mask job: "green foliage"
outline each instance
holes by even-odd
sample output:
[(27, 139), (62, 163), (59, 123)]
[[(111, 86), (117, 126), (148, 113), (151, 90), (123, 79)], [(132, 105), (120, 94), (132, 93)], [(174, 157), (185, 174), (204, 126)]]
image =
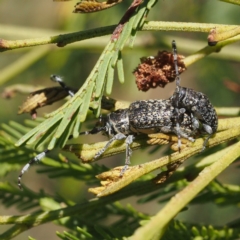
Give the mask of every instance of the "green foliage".
[[(75, 59), (81, 57), (85, 61), (89, 61), (84, 52), (88, 47), (92, 52), (94, 47), (105, 47), (94, 66), (75, 96), (44, 118), (37, 118), (37, 120), (26, 120), (24, 124), (13, 121), (1, 124), (0, 137), (0, 177), (5, 178), (0, 184), (0, 199), (2, 206), (30, 212), (29, 214), (0, 216), (0, 225), (14, 225), (0, 235), (0, 239), (11, 239), (32, 228), (51, 221), (65, 230), (55, 232), (59, 239), (161, 239), (165, 240), (236, 239), (240, 238), (239, 219), (234, 215), (235, 220), (231, 221), (229, 216), (219, 218), (219, 213), (224, 209), (234, 212), (238, 209), (240, 188), (238, 179), (234, 179), (234, 183), (229, 184), (228, 180), (232, 175), (233, 167), (227, 170), (228, 175), (219, 178), (219, 174), (240, 156), (240, 128), (239, 107), (231, 108), (218, 108), (216, 111), (231, 118), (220, 119), (217, 135), (209, 141), (209, 148), (204, 153), (198, 154), (202, 147), (203, 139), (199, 137), (196, 142), (178, 154), (160, 145), (150, 151), (147, 157), (141, 156), (141, 165), (132, 166), (122, 178), (114, 178), (116, 169), (110, 170), (105, 165), (89, 162), (83, 163), (67, 153), (56, 155), (54, 151), (41, 161), (37, 173), (49, 177), (56, 185), (46, 191), (28, 188), (29, 181), (24, 181), (23, 192), (17, 186), (17, 173), (36, 153), (35, 147), (39, 153), (44, 149), (63, 148), (71, 134), (77, 139), (81, 127), (88, 117), (90, 107), (97, 118), (101, 112), (103, 94), (111, 95), (114, 85), (114, 75), (118, 76), (118, 82), (130, 85), (126, 80), (126, 65), (133, 60), (124, 58), (127, 42), (138, 56), (150, 49), (143, 50), (146, 32), (137, 37), (139, 31), (171, 31), (208, 32), (215, 26), (218, 42), (215, 47), (202, 47), (206, 42), (199, 43), (192, 39), (190, 44), (184, 44), (187, 51), (192, 53), (191, 46), (195, 45), (197, 52), (186, 57), (184, 61), (187, 67), (214, 52), (218, 52), (226, 46), (240, 40), (239, 26), (182, 22), (158, 22), (148, 22), (147, 18), (150, 10), (155, 19), (161, 13), (163, 19), (170, 15), (174, 18), (173, 10), (169, 8), (169, 13), (157, 5), (157, 0), (146, 0), (137, 8), (123, 27), (122, 31), (117, 39), (108, 39), (105, 43), (97, 39), (92, 46), (89, 40), (97, 36), (102, 36), (112, 33), (117, 25), (113, 25), (67, 34), (58, 35), (54, 32), (46, 37), (34, 39), (10, 41), (2, 40), (0, 46), (2, 52), (12, 49), (34, 46), (23, 58), (3, 70), (0, 79), (1, 85), (44, 56), (51, 49), (47, 44), (69, 45), (69, 50), (55, 60), (53, 52), (45, 61), (55, 69), (59, 66), (63, 67), (68, 58), (74, 59), (67, 63), (67, 67), (64, 71), (72, 77), (75, 73), (69, 70)], [(169, 172), (169, 164), (181, 163), (188, 159), (187, 165), (180, 168), (166, 181), (161, 181)], [(206, 22), (213, 17), (208, 14), (209, 7), (199, 10), (202, 5), (199, 0), (197, 9), (194, 5), (190, 12), (200, 14)], [(233, 47), (229, 52), (221, 55), (224, 60), (239, 60), (235, 53), (239, 53), (239, 47)], [(70, 49), (76, 47), (70, 43), (85, 40), (91, 45), (84, 46), (79, 56), (75, 48), (73, 54)], [(146, 142), (147, 135), (133, 143), (133, 149), (149, 146)], [(110, 147), (112, 156), (124, 151), (125, 144)], [(98, 21), (87, 13), (85, 23), (77, 23), (84, 27)], [(208, 91), (218, 88), (219, 82), (211, 80), (212, 84), (204, 84)], [(87, 151), (93, 153), (97, 145), (80, 144), (79, 149), (86, 147)], [(164, 32), (158, 40), (161, 46), (165, 46), (169, 40)], [(90, 191), (98, 196), (90, 199), (85, 195), (83, 182)], [(164, 157), (148, 162), (152, 155), (162, 150)], [(196, 205), (201, 207), (200, 214), (190, 213)], [(169, 6), (183, 7), (183, 3), (173, 2)], [(198, 76), (214, 70), (206, 67)], [(204, 220), (210, 219), (210, 224), (201, 220), (201, 213), (205, 216)], [(118, 20), (122, 14), (113, 14), (112, 18)], [(125, 96), (131, 95), (133, 90), (129, 88)], [(239, 5), (239, 1), (223, 1)], [(39, 61), (34, 67), (39, 68), (43, 62)], [(105, 15), (102, 21), (108, 23), (109, 19)], [(162, 169), (159, 175), (152, 171)], [(14, 174), (14, 180), (6, 178)], [(39, 239), (30, 235), (27, 239)], [(77, 73), (77, 78), (82, 78), (82, 74)], [(138, 205), (129, 198), (134, 197)], [(115, 161), (114, 166), (123, 164)], [(209, 205), (213, 206), (210, 211), (204, 209), (208, 209)], [(223, 76), (225, 67), (220, 71)], [(232, 21), (229, 16), (226, 22)], [(198, 18), (196, 22), (204, 22)], [(134, 47), (135, 42), (140, 48)], [(100, 179), (102, 186), (98, 187)], [(188, 215), (184, 220), (183, 214)], [(21, 31), (14, 31), (15, 35)], [(46, 45), (41, 49), (39, 45)], [(106, 143), (99, 143), (100, 147)], [(56, 231), (51, 228), (51, 233)], [(221, 93), (225, 90), (221, 88)]]
[(240, 233), (238, 229), (231, 229), (226, 227), (220, 228), (215, 228), (212, 226), (191, 225), (182, 223), (183, 222), (176, 221), (172, 221), (168, 226), (165, 235), (162, 239), (165, 240), (172, 240), (177, 239), (181, 240), (188, 239), (200, 240), (207, 239), (211, 240), (224, 239), (235, 239), (239, 238)]

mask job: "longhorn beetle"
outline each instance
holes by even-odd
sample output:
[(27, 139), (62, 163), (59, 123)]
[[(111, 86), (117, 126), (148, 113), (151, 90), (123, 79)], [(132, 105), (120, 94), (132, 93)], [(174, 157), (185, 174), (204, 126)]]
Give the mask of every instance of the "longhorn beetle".
[[(112, 142), (116, 140), (125, 140), (126, 146), (126, 156), (125, 165), (121, 172), (121, 176), (126, 171), (130, 162), (130, 158), (132, 151), (130, 147), (136, 135), (141, 134), (156, 133), (160, 132), (165, 133), (174, 133), (181, 138), (181, 137), (186, 138), (193, 142), (194, 140), (192, 137), (195, 133), (191, 120), (192, 117), (183, 112), (178, 118), (176, 117), (175, 110), (169, 99), (165, 100), (157, 100), (137, 101), (130, 104), (129, 108), (124, 109), (120, 109), (110, 113), (106, 116), (100, 117), (98, 122), (92, 130), (79, 133), (82, 135), (95, 134), (101, 132), (110, 137), (110, 139), (103, 149), (102, 149), (96, 154), (94, 158), (98, 158), (102, 155)], [(18, 185), (21, 190), (21, 179), (23, 175), (33, 163), (40, 161), (50, 150), (47, 149), (40, 153), (29, 161), (22, 169), (18, 178)], [(57, 76), (53, 75), (51, 77), (56, 77), (56, 79), (61, 79)], [(175, 128), (178, 121), (179, 127)], [(73, 137), (70, 135), (69, 139)]]
[[(187, 88), (180, 87), (180, 79), (177, 67), (177, 52), (175, 40), (172, 42), (174, 60), (176, 72), (176, 89), (172, 97), (166, 100), (162, 99), (153, 100), (137, 101), (130, 104), (129, 108), (117, 110), (99, 118), (98, 122), (92, 130), (80, 133), (80, 135), (95, 134), (101, 132), (111, 138), (104, 147), (98, 152), (97, 152), (94, 158), (100, 157), (114, 140), (125, 140), (126, 146), (126, 156), (125, 165), (121, 171), (122, 176), (130, 163), (130, 158), (132, 151), (130, 146), (137, 135), (141, 134), (158, 133), (174, 133), (179, 137), (178, 146), (180, 148), (181, 142), (181, 138), (185, 138), (193, 142), (195, 141), (193, 137), (198, 133), (206, 133), (210, 136), (204, 142), (203, 148), (205, 148), (207, 142), (210, 137), (217, 129), (217, 118), (216, 113), (208, 98), (203, 94)], [(24, 166), (19, 175), (18, 180), (18, 185), (21, 190), (21, 179), (24, 174), (34, 162), (39, 162), (50, 150), (47, 149), (33, 158)], [(58, 82), (71, 96), (75, 95), (64, 83), (60, 77), (56, 75), (51, 75), (51, 80)], [(70, 135), (69, 139), (73, 137)]]

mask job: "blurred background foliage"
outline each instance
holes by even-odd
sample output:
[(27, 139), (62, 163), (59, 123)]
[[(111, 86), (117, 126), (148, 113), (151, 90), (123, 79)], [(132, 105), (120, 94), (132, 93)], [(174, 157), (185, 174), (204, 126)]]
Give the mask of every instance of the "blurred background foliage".
[[(19, 1), (13, 0), (0, 0), (0, 37), (9, 40), (51, 36), (61, 33), (66, 33), (117, 24), (130, 4), (127, 0), (109, 10), (88, 14), (72, 14), (75, 1), (63, 2), (53, 2), (49, 0), (34, 1), (30, 0)], [(101, 53), (110, 36), (99, 38), (92, 44), (87, 40), (60, 48), (53, 45), (35, 47), (43, 50), (38, 58), (18, 71), (10, 68), (17, 61), (24, 61), (24, 56), (35, 48), (25, 48), (1, 53), (0, 70), (0, 91), (3, 92), (4, 88), (14, 84), (28, 84), (46, 87), (55, 85), (49, 79), (50, 74), (58, 74), (64, 77), (66, 84), (75, 88), (81, 87)], [(160, 98), (168, 98), (175, 88), (174, 84), (169, 84), (163, 89), (157, 88), (144, 93), (137, 90), (132, 72), (139, 63), (142, 56), (156, 55), (158, 51), (171, 50), (171, 40), (176, 38), (178, 46), (178, 52), (186, 56), (206, 46), (207, 33), (162, 32), (141, 32), (137, 34), (136, 45), (131, 49), (127, 46), (123, 51), (125, 82), (123, 86), (115, 80), (111, 97), (117, 99), (132, 101), (139, 99)], [(239, 52), (229, 53), (230, 48), (240, 49), (239, 41), (233, 45), (225, 47), (220, 53), (215, 53), (190, 66), (182, 76), (182, 85), (204, 92), (210, 99), (214, 106), (240, 106), (239, 92), (234, 91), (225, 85), (227, 80), (239, 84), (240, 75), (239, 66), (240, 56)], [(240, 21), (240, 7), (219, 1), (196, 0), (168, 1), (159, 0), (148, 16), (148, 20), (232, 24), (237, 25)], [(34, 166), (24, 177), (24, 184), (34, 191), (41, 189), (50, 194), (56, 193), (66, 197), (71, 201), (76, 203), (91, 197), (84, 182), (80, 182), (70, 177), (64, 178), (49, 179), (45, 174), (36, 174), (34, 170), (40, 166)], [(235, 218), (239, 215), (234, 207), (220, 207), (208, 202), (199, 209), (199, 205), (192, 206), (186, 211), (179, 214), (178, 219), (187, 220), (194, 223), (197, 215), (198, 222), (210, 223), (214, 222), (220, 225)], [(17, 94), (11, 99), (0, 98), (1, 106), (0, 111), (1, 123), (8, 123), (10, 119), (20, 123), (31, 115), (17, 115), (18, 108), (27, 96), (23, 94)], [(55, 234), (56, 230), (62, 231), (65, 227), (57, 227), (50, 224), (45, 224), (21, 234), (17, 239), (26, 239), (29, 235), (38, 239), (58, 239)], [(123, 205), (130, 202), (137, 210), (151, 215), (155, 213), (161, 208), (161, 204), (153, 202), (142, 204), (136, 204), (136, 198), (132, 197), (122, 201)], [(238, 171), (235, 163), (219, 177), (225, 181), (239, 185)], [(150, 158), (148, 149), (133, 152), (132, 164), (138, 164), (151, 158), (159, 157), (160, 153), (156, 151)], [(124, 154), (106, 160), (102, 160), (98, 164), (110, 167), (123, 164)], [(15, 185), (17, 181), (18, 171), (14, 171), (6, 176), (1, 176), (1, 181), (8, 181)], [(63, 102), (38, 110), (38, 116), (43, 116), (60, 106)], [(1, 215), (21, 214), (15, 207), (6, 208), (1, 206)], [(78, 138), (78, 142), (94, 142), (105, 138), (100, 136)], [(59, 150), (55, 150), (51, 156), (56, 156)], [(74, 159), (74, 155), (67, 155), (69, 159)], [(0, 226), (1, 232), (8, 228)], [(9, 67), (11, 72), (4, 75)]]

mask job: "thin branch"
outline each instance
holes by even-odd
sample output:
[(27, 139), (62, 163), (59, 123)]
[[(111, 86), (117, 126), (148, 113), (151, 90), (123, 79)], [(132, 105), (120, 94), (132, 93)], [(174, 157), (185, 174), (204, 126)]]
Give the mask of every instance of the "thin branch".
[[(0, 39), (0, 51), (5, 51), (14, 49), (18, 48), (29, 47), (48, 44), (57, 44), (57, 46), (62, 47), (68, 44), (79, 41), (91, 38), (98, 37), (106, 35), (111, 34), (117, 25), (112, 25), (110, 26), (93, 29), (66, 34), (58, 35), (50, 37), (45, 37), (32, 39), (18, 40), (13, 40), (15, 41)], [(226, 30), (231, 29), (234, 27), (239, 27), (236, 25), (232, 25), (210, 24), (194, 23), (178, 22), (166, 22), (148, 21), (150, 22), (145, 22), (141, 30), (142, 31), (170, 31), (193, 32), (210, 32), (211, 29), (216, 28)], [(240, 35), (238, 39), (240, 39)]]
[(115, 29), (116, 25), (112, 25), (110, 26), (82, 31), (66, 34), (58, 35), (50, 37), (44, 37), (32, 39), (18, 40), (13, 40), (15, 41), (1, 39), (0, 42), (0, 52), (2, 51), (12, 50), (18, 48), (29, 47), (41, 45), (52, 44), (57, 44), (57, 46), (62, 47), (70, 43), (71, 43), (91, 38), (98, 37), (110, 34), (114, 29)]
[(223, 29), (213, 28), (210, 32), (208, 36), (208, 42), (209, 46), (215, 46), (218, 42), (223, 41), (232, 37), (236, 36), (240, 34), (240, 27), (234, 27), (227, 29)]
[(240, 35), (233, 37), (223, 41), (219, 42), (218, 43), (217, 45), (213, 46), (207, 46), (193, 54), (185, 58), (184, 61), (185, 65), (188, 66), (201, 59), (207, 56), (212, 53), (217, 52), (218, 52), (225, 46), (231, 44), (240, 40)]
[(150, 22), (145, 22), (141, 30), (142, 31), (172, 31), (191, 32), (206, 32), (208, 33), (211, 29), (216, 28), (224, 30), (232, 29), (234, 27), (240, 27), (237, 25), (227, 25), (221, 24), (203, 23), (199, 23), (179, 22), (174, 22), (156, 21), (148, 21)]
[[(105, 142), (101, 142), (90, 144), (69, 144), (64, 146), (63, 150), (70, 152), (74, 154), (81, 159), (86, 163), (90, 163), (95, 161), (97, 160), (93, 158), (99, 150), (100, 150), (106, 145), (107, 141), (103, 141)], [(118, 154), (125, 151), (126, 147), (125, 143), (121, 141), (116, 141), (115, 143), (111, 144), (107, 150), (101, 155), (101, 159), (104, 158)], [(233, 129), (235, 127), (239, 127), (240, 123), (240, 117), (236, 118), (232, 118), (220, 119), (219, 122), (218, 131), (229, 130)], [(147, 141), (149, 138), (147, 135), (143, 135), (142, 137), (135, 140), (131, 146), (133, 150), (149, 145)], [(200, 151), (202, 146), (203, 141), (201, 138), (199, 145), (196, 141), (193, 146), (198, 146)], [(213, 142), (214, 140), (214, 145), (221, 143), (217, 140), (218, 135), (212, 139), (210, 139), (210, 144), (212, 140)], [(178, 138), (175, 136), (171, 136), (171, 140), (169, 140), (173, 143), (178, 141)], [(150, 134), (149, 137), (154, 139), (154, 135), (158, 136), (158, 133), (154, 134)], [(225, 141), (227, 141), (230, 135), (226, 135)], [(183, 144), (185, 139), (183, 139), (182, 138)], [(162, 134), (163, 136), (166, 134)], [(185, 140), (188, 142), (190, 141)], [(170, 135), (165, 135), (168, 136)]]

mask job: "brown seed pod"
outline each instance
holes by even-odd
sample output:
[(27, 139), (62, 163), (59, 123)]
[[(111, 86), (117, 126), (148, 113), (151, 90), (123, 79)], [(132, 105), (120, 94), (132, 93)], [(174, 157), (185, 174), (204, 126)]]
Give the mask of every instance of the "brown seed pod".
[(100, 2), (96, 0), (82, 0), (82, 1), (77, 3), (75, 6), (75, 10), (72, 12), (77, 13), (90, 13), (107, 9), (108, 8), (112, 7), (121, 2), (123, 1), (121, 0), (108, 0), (104, 2)]
[[(174, 81), (176, 76), (175, 67), (173, 59), (173, 56), (171, 52), (163, 51), (159, 51), (157, 55), (158, 56), (152, 57), (154, 56), (140, 58), (141, 62), (138, 66), (133, 72), (135, 76), (136, 83), (139, 90), (143, 91), (147, 91), (151, 88), (161, 87), (163, 88), (168, 83)], [(178, 55), (178, 69), (179, 73), (181, 73), (186, 70), (186, 69), (185, 65), (183, 61), (184, 57), (183, 55)]]

